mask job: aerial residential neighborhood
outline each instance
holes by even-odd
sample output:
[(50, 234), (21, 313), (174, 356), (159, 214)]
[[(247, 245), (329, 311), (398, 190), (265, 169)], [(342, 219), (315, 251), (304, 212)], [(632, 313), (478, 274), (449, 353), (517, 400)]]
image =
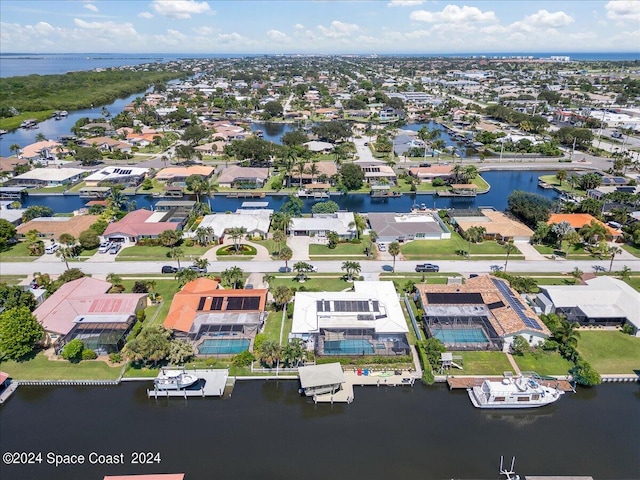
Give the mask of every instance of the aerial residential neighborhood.
[[(515, 454), (531, 473), (630, 478), (629, 452), (639, 445), (628, 428), (638, 417), (630, 406), (640, 379), (640, 68), (637, 54), (608, 47), (594, 54), (562, 48), (557, 29), (572, 31), (577, 14), (559, 5), (507, 22), (513, 12), (476, 3), (434, 7), (423, 1), (330, 2), (345, 17), (325, 23), (305, 16), (290, 32), (254, 1), (251, 16), (263, 13), (269, 42), (296, 53), (295, 45), (318, 41), (299, 53), (260, 54), (255, 33), (222, 33), (224, 2), (154, 0), (138, 11), (117, 1), (132, 16), (124, 31), (137, 42), (150, 42), (146, 29), (162, 22), (169, 34), (156, 30), (151, 51), (165, 54), (106, 53), (76, 57), (54, 52), (50, 56), (15, 51), (19, 31), (4, 22), (0, 63), (0, 445), (7, 478), (46, 478), (52, 464), (62, 468), (49, 478), (210, 478), (215, 466), (223, 478), (257, 478), (258, 470), (246, 457), (249, 448), (266, 477), (289, 478), (295, 474), (321, 478), (307, 469), (320, 457), (340, 465), (334, 478), (416, 476), (458, 478), (499, 473), (509, 480), (515, 475)], [(85, 1), (74, 13), (75, 35), (90, 26), (105, 42), (112, 4)], [(594, 2), (603, 24), (626, 25), (638, 2)], [(175, 41), (212, 41), (201, 51), (242, 41), (250, 53), (176, 54)], [(557, 448), (586, 452), (585, 441), (600, 446), (582, 469), (555, 462)], [(485, 45), (494, 35), (514, 44), (487, 47), (486, 53), (458, 53), (450, 32)], [(84, 452), (69, 429), (71, 414), (92, 443), (105, 424), (105, 443)], [(356, 17), (408, 17), (396, 33), (380, 23), (375, 35)], [(525, 440), (521, 450), (512, 448), (518, 432), (557, 428), (559, 438)], [(452, 54), (413, 53), (419, 45), (440, 42), (446, 26)], [(19, 454), (37, 444), (47, 460), (29, 468)], [(29, 434), (37, 418), (47, 432), (60, 428), (61, 446), (53, 449), (46, 433)], [(410, 53), (376, 53), (370, 46), (397, 42)], [(36, 28), (45, 44), (60, 33), (42, 19)], [(622, 440), (608, 446), (597, 417)], [(11, 0), (0, 8), (7, 20), (18, 14), (20, 6)], [(521, 46), (522, 31), (540, 44), (540, 52)], [(405, 452), (387, 438), (411, 438)], [(288, 5), (293, 19), (306, 1)], [(339, 458), (352, 448), (360, 461)], [(187, 23), (198, 36), (179, 32)], [(536, 36), (532, 25), (549, 25)], [(574, 410), (584, 425), (566, 416)]]

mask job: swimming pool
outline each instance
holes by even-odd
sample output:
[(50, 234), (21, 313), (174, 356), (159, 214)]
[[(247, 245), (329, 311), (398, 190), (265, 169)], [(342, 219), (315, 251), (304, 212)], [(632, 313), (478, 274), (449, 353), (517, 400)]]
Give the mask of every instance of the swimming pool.
[(452, 329), (450, 328), (446, 329), (440, 328), (431, 330), (433, 336), (441, 341), (446, 345), (459, 344), (469, 344), (480, 343), (485, 344), (489, 343), (487, 336), (481, 328), (458, 328)]
[(374, 348), (371, 342), (361, 339), (352, 339), (348, 340), (344, 340), (324, 341), (324, 355), (361, 355), (374, 354)]
[(235, 354), (249, 349), (250, 343), (249, 339), (227, 339), (205, 339), (198, 348), (199, 354), (206, 355), (224, 355)]

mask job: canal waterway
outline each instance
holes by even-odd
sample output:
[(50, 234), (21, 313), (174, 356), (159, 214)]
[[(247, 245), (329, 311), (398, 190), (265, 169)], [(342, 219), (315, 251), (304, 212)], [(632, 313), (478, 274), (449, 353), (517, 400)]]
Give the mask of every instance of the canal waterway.
[[(83, 465), (54, 467), (47, 464), (0, 466), (3, 480), (68, 479), (101, 480), (103, 475), (185, 472), (187, 480), (224, 479), (285, 479), (302, 478), (310, 480), (399, 479), (497, 479), (500, 455), (517, 457), (516, 470), (520, 475), (592, 475), (596, 480), (640, 478), (640, 386), (636, 384), (605, 385), (568, 394), (557, 403), (538, 409), (515, 411), (487, 411), (473, 408), (465, 391), (448, 391), (445, 386), (383, 387), (357, 387), (352, 405), (316, 405), (298, 394), (296, 381), (253, 381), (237, 383), (231, 399), (148, 399), (145, 393), (151, 382), (122, 384), (116, 387), (21, 387), (0, 410), (0, 448), (1, 452), (54, 452), (60, 454), (125, 454), (126, 466)], [(160, 452), (160, 464), (130, 465), (131, 452)]]
[[(337, 202), (341, 209), (362, 213), (371, 212), (408, 212), (415, 205), (438, 209), (457, 208), (472, 208), (482, 206), (490, 206), (502, 211), (507, 208), (507, 198), (515, 189), (538, 193), (550, 199), (555, 199), (559, 195), (553, 190), (539, 188), (537, 180), (539, 176), (554, 173), (550, 171), (488, 171), (481, 174), (491, 186), (490, 192), (473, 197), (455, 198), (421, 194), (417, 195), (405, 194), (399, 198), (380, 199), (364, 194), (352, 194), (331, 196), (331, 200)], [(84, 207), (88, 200), (75, 195), (28, 195), (22, 202), (24, 207), (35, 205), (49, 206), (56, 213), (70, 212)], [(214, 212), (235, 211), (244, 202), (251, 199), (228, 198), (223, 195), (216, 195), (209, 198), (211, 207)], [(134, 201), (137, 208), (152, 208), (160, 199), (147, 195), (136, 195), (128, 198)], [(271, 209), (278, 210), (287, 199), (287, 195), (268, 195), (265, 199), (255, 199), (268, 202)], [(312, 207), (318, 200), (304, 199), (304, 213), (310, 213)]]

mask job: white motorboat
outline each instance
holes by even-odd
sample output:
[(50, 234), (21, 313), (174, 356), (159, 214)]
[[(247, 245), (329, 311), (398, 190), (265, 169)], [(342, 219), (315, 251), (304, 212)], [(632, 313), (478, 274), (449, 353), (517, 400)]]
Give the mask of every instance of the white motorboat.
[(162, 370), (161, 372), (154, 381), (155, 388), (159, 390), (180, 390), (188, 387), (194, 384), (199, 380), (197, 376), (192, 374), (177, 370)]
[(467, 389), (470, 398), (474, 406), (478, 408), (501, 409), (530, 408), (544, 406), (557, 401), (564, 392), (556, 388), (549, 387), (542, 384), (539, 377), (534, 374), (524, 374), (517, 377), (506, 377), (499, 381), (484, 380), (481, 385)]

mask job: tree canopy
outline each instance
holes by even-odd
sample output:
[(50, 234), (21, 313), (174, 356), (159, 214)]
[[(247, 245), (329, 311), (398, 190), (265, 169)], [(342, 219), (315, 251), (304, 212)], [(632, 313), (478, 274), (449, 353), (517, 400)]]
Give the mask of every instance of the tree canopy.
[(44, 217), (51, 217), (54, 215), (54, 211), (50, 207), (37, 205), (34, 205), (29, 207), (23, 212), (22, 217), (22, 222), (27, 222), (35, 218)]
[(4, 249), (8, 244), (8, 242), (14, 238), (16, 234), (16, 229), (14, 225), (10, 222), (4, 219), (0, 219), (0, 249)]
[(362, 187), (364, 179), (364, 173), (361, 168), (357, 165), (350, 163), (346, 163), (341, 166), (340, 170), (340, 174), (342, 183), (346, 189), (351, 190), (357, 190)]
[(538, 222), (546, 222), (549, 218), (551, 212), (552, 202), (548, 199), (538, 194), (516, 190), (508, 198), (508, 207), (511, 212), (520, 219), (532, 229), (536, 228)]
[(334, 143), (340, 140), (343, 140), (351, 136), (352, 132), (350, 124), (343, 122), (321, 122), (313, 127), (313, 133), (317, 135), (320, 140)]
[(32, 311), (36, 308), (36, 300), (32, 293), (17, 285), (8, 285), (4, 283), (0, 283), (0, 311), (9, 310), (11, 309), (25, 307)]
[(43, 338), (44, 330), (42, 326), (27, 307), (20, 307), (6, 310), (0, 313), (0, 352), (10, 359), (19, 359), (31, 353), (35, 344)]

